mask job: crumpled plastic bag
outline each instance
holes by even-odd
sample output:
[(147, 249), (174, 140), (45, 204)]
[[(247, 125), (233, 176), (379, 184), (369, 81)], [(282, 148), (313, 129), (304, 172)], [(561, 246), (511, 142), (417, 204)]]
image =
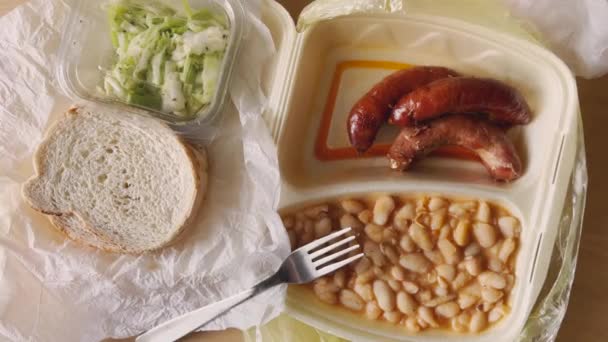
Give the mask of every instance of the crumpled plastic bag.
[(600, 77), (608, 72), (608, 1), (602, 0), (503, 0), (517, 17), (532, 23), (538, 31), (542, 33), (545, 42), (560, 58), (566, 62), (576, 75), (588, 78)]

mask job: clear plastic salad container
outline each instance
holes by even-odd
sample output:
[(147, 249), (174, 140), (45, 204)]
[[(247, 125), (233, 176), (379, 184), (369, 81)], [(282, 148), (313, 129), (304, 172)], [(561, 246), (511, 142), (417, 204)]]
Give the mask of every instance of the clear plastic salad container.
[(64, 92), (72, 98), (125, 107), (125, 112), (150, 115), (165, 122), (184, 137), (197, 141), (208, 141), (212, 139), (227, 95), (232, 71), (242, 34), (244, 13), (241, 0), (187, 0), (182, 1), (154, 0), (112, 0), (100, 2), (77, 0), (70, 14), (59, 51), (61, 63), (56, 70), (58, 80)]

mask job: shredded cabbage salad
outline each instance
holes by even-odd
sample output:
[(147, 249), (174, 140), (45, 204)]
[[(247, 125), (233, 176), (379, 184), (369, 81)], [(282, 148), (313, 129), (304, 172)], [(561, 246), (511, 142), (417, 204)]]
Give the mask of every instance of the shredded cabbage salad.
[(103, 88), (107, 95), (114, 96), (127, 103), (185, 117), (195, 116), (205, 106), (210, 104), (215, 94), (223, 57), (226, 49), (229, 36), (227, 19), (224, 15), (206, 9), (194, 10), (190, 7), (187, 0), (183, 0), (185, 14), (181, 15), (170, 7), (159, 2), (140, 0), (117, 0), (108, 4), (107, 9), (110, 23), (112, 44), (116, 50), (116, 62), (111, 70), (106, 71)]

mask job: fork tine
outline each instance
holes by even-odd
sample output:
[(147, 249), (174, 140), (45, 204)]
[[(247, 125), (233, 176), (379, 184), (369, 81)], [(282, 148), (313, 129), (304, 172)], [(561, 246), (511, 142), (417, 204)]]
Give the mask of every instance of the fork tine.
[(323, 255), (331, 250), (332, 250), (345, 244), (346, 244), (355, 239), (355, 236), (350, 236), (335, 243), (331, 245), (318, 250), (310, 254), (310, 257), (313, 259), (319, 256)]
[(307, 252), (321, 245), (334, 239), (335, 238), (345, 234), (352, 230), (350, 227), (349, 227), (328, 235), (320, 239), (316, 240), (301, 247), (297, 250), (302, 250)]
[(316, 276), (319, 277), (323, 276), (332, 272), (350, 263), (359, 259), (364, 256), (364, 253), (361, 253), (354, 256), (333, 264), (329, 265), (318, 270), (317, 271)]
[(342, 250), (325, 257), (313, 262), (313, 264), (321, 266), (331, 261), (356, 249), (360, 247), (359, 245), (355, 245), (348, 248)]

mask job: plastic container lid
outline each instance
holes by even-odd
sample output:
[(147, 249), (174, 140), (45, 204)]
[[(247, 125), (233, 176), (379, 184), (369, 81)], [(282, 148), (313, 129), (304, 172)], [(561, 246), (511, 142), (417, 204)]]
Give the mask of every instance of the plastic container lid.
[[(200, 141), (207, 141), (212, 139), (229, 87), (230, 78), (242, 35), (244, 15), (241, 0), (188, 0), (193, 10), (206, 8), (226, 16), (229, 28), (229, 39), (223, 59), (216, 89), (210, 104), (203, 107), (195, 116), (185, 117), (166, 113), (150, 108), (133, 106), (115, 97), (109, 96), (101, 89), (106, 70), (110, 70), (116, 60), (115, 49), (112, 44), (107, 11), (102, 7), (109, 2), (102, 3), (83, 0), (76, 0), (64, 31), (59, 52), (59, 58), (61, 62), (56, 71), (59, 83), (65, 93), (74, 98), (111, 105), (119, 105), (127, 112), (151, 115), (169, 124), (174, 130), (188, 138)], [(178, 15), (182, 15), (180, 6), (168, 0), (159, 1), (178, 11)]]

